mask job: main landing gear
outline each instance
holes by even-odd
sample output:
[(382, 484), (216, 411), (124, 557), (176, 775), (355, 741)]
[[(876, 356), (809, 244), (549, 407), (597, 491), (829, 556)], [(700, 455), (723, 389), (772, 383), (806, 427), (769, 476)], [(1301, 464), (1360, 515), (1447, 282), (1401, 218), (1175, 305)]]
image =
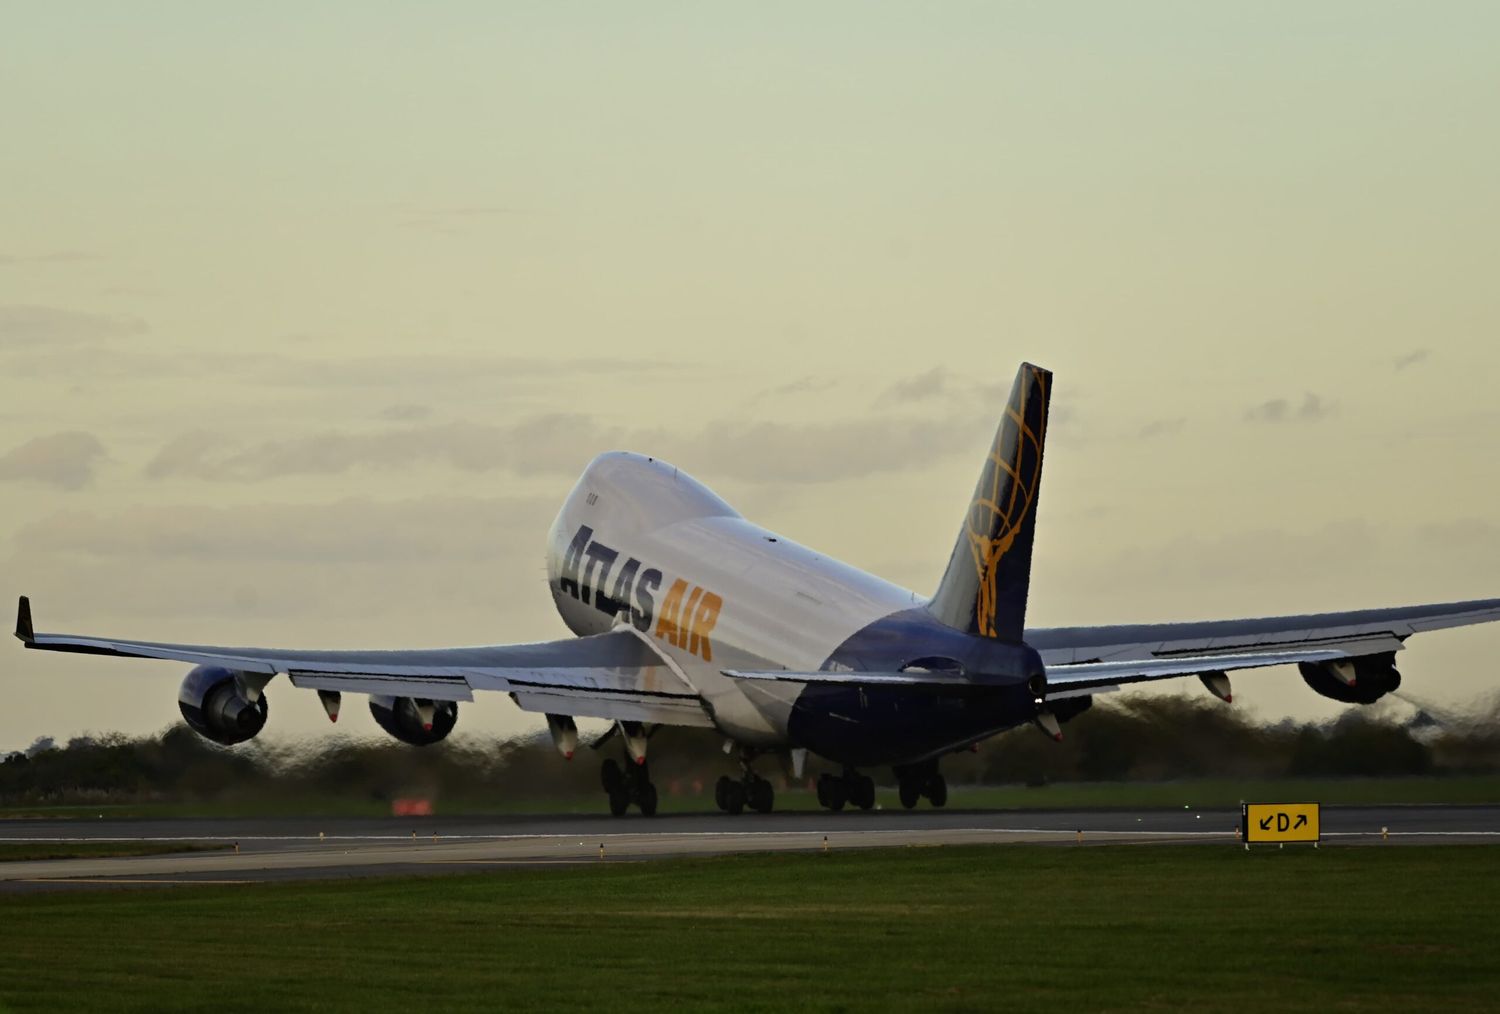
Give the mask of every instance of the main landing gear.
[(601, 767), (601, 782), (608, 797), (611, 815), (618, 817), (623, 816), (631, 805), (636, 805), (644, 816), (653, 816), (657, 813), (658, 797), (656, 788), (649, 778), (649, 769), (643, 758), (639, 764), (628, 763), (623, 766), (613, 759), (606, 759)]
[(925, 796), (934, 808), (941, 808), (946, 804), (948, 795), (946, 782), (938, 768), (936, 761), (930, 761), (922, 764), (896, 768), (895, 772), (898, 779), (898, 794), (904, 808), (911, 809), (915, 807), (920, 799)]
[(870, 810), (875, 804), (875, 786), (872, 778), (848, 767), (841, 775), (824, 774), (819, 777), (817, 784), (817, 795), (819, 804), (832, 811), (842, 810), (847, 803), (862, 810)]
[[(719, 809), (732, 815), (740, 814), (747, 807), (759, 813), (770, 813), (774, 806), (775, 791), (772, 784), (753, 770), (751, 765), (756, 753), (748, 748), (741, 748), (739, 760), (743, 776), (738, 781), (727, 775), (721, 776), (715, 784), (715, 802)], [(730, 750), (732, 745), (726, 745), (726, 751)]]

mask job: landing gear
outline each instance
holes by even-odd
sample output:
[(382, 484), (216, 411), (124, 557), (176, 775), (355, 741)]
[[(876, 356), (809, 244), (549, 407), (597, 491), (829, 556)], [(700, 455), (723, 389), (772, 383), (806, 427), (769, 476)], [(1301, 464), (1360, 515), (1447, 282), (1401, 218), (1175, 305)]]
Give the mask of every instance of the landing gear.
[(875, 801), (875, 786), (872, 777), (861, 774), (851, 768), (844, 771), (841, 775), (822, 774), (817, 783), (817, 793), (819, 804), (834, 812), (842, 810), (846, 803), (865, 811), (873, 808)]
[(723, 775), (717, 781), (715, 791), (716, 804), (722, 811), (734, 815), (741, 814), (747, 802), (747, 793), (744, 785), (740, 782), (733, 780), (728, 775)]
[(907, 809), (913, 809), (924, 795), (934, 808), (942, 808), (946, 804), (948, 796), (946, 781), (934, 761), (908, 767), (897, 768), (896, 773), (898, 780), (898, 794), (903, 807)]
[(817, 796), (819, 804), (832, 811), (837, 812), (842, 810), (848, 798), (848, 789), (842, 777), (825, 773), (819, 777), (817, 784)]
[(741, 780), (736, 780), (727, 775), (721, 776), (715, 785), (715, 801), (720, 810), (733, 815), (741, 814), (747, 806), (758, 813), (769, 813), (773, 810), (775, 793), (774, 786), (749, 766), (754, 755), (746, 750), (740, 758), (743, 774)]
[(606, 759), (601, 766), (601, 783), (608, 797), (610, 811), (613, 816), (619, 817), (624, 815), (632, 804), (638, 806), (643, 816), (653, 816), (657, 813), (658, 797), (656, 788), (649, 778), (649, 771), (645, 763), (621, 765), (613, 759)]

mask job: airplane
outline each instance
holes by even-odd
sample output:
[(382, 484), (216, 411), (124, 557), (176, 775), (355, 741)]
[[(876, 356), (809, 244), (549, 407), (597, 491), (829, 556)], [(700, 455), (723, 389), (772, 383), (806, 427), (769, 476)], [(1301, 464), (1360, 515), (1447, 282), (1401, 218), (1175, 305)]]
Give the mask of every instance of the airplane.
[(254, 738), (268, 722), (266, 686), (277, 674), (318, 695), (330, 720), (338, 720), (343, 693), (364, 694), (377, 725), (397, 739), (420, 747), (441, 741), (454, 729), (459, 706), (479, 691), (507, 692), (522, 710), (543, 713), (557, 749), (570, 760), (579, 744), (579, 717), (612, 722), (594, 748), (618, 737), (622, 756), (603, 760), (600, 779), (612, 814), (656, 814), (658, 798), (647, 761), (649, 737), (661, 725), (715, 729), (737, 759), (741, 777), (721, 776), (714, 789), (717, 808), (731, 814), (774, 809), (774, 785), (754, 767), (759, 758), (778, 756), (800, 780), (809, 752), (841, 769), (817, 780), (818, 802), (831, 811), (876, 803), (871, 768), (892, 768), (903, 806), (944, 806), (948, 793), (939, 761), (1006, 730), (1030, 723), (1060, 741), (1062, 725), (1091, 707), (1094, 696), (1137, 683), (1196, 676), (1213, 696), (1232, 701), (1229, 672), (1295, 664), (1311, 690), (1335, 701), (1368, 705), (1400, 687), (1394, 655), (1414, 633), (1500, 620), (1500, 599), (1271, 618), (1118, 626), (1029, 629), (1024, 625), (1053, 375), (1026, 362), (1020, 368), (941, 580), (930, 598), (902, 588), (759, 527), (690, 475), (656, 457), (619, 450), (601, 454), (588, 465), (562, 506), (548, 536), (547, 579), (557, 610), (576, 638), (536, 643), (406, 650), (290, 650), (187, 645), (35, 632), (29, 599), (19, 601), (16, 635), (28, 648), (192, 663), (178, 691), (181, 716), (200, 735), (227, 747)]

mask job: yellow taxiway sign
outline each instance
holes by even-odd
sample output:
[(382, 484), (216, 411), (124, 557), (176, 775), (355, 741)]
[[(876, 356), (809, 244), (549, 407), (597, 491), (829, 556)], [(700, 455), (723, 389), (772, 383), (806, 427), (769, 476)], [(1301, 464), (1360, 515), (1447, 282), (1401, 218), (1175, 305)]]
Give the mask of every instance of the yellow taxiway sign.
[(1242, 807), (1242, 833), (1245, 844), (1261, 843), (1318, 842), (1320, 838), (1320, 824), (1319, 803), (1244, 803)]

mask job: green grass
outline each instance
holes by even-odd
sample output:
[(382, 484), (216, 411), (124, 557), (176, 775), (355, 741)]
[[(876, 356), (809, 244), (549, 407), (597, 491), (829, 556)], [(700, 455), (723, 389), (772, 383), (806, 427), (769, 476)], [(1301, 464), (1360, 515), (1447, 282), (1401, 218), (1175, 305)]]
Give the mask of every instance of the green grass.
[(993, 846), (771, 855), (414, 879), (7, 896), (0, 925), (0, 1002), (16, 1010), (498, 1009), (623, 1007), (632, 1010), (1090, 1010), (1127, 1008), (1305, 1010), (1494, 1010), (1500, 979), (1493, 908), (1500, 895), (1500, 852), (1486, 847), (1363, 847), (1243, 851), (1232, 846), (1090, 847)]
[(124, 842), (90, 841), (86, 842), (0, 842), (0, 862), (98, 857), (139, 856), (222, 850), (228, 846), (181, 842)]
[[(1461, 804), (1500, 804), (1500, 775), (1438, 777), (1250, 780), (1210, 779), (1163, 782), (1077, 783), (1044, 786), (951, 787), (949, 807), (981, 809), (1078, 809), (1234, 808), (1243, 800), (1317, 801), (1326, 805)], [(267, 816), (384, 816), (390, 814), (389, 804), (355, 797), (277, 797), (202, 802), (0, 807), (0, 819), (63, 819)], [(544, 813), (599, 814), (605, 809), (602, 793), (545, 800), (506, 798), (504, 787), (498, 787), (494, 796), (486, 798), (437, 799), (438, 815), (503, 815)], [(702, 812), (714, 810), (710, 782), (704, 795), (671, 795), (663, 784), (660, 809), (664, 813)], [(814, 810), (819, 808), (814, 794), (798, 790), (778, 792), (777, 810)], [(886, 810), (900, 806), (893, 790), (880, 790), (876, 802)]]

